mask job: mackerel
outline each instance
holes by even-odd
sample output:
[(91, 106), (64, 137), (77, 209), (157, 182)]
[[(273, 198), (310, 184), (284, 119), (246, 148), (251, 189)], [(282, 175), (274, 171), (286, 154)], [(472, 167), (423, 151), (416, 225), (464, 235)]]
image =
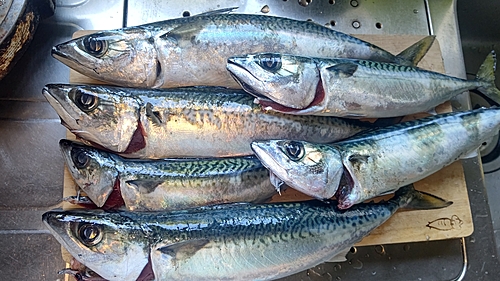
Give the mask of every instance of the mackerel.
[(466, 80), (414, 67), (374, 61), (342, 58), (330, 59), (289, 55), (276, 53), (266, 53), (228, 58), (228, 69), (246, 91), (255, 96), (258, 103), (267, 110), (299, 115), (317, 115), (356, 118), (379, 118), (400, 116), (433, 110), (438, 105), (468, 90), (477, 89), (485, 95), (500, 104), (500, 90), (496, 89), (494, 73), (496, 65), (496, 54), (492, 51), (481, 66), (475, 80)]
[(109, 87), (104, 86), (48, 84), (43, 90), (44, 95), (60, 116), (63, 124), (78, 137), (87, 142), (128, 157), (151, 158), (202, 157), (222, 157), (252, 155), (250, 144), (253, 140), (277, 138), (289, 138), (324, 143), (340, 140), (373, 126), (369, 124), (331, 117), (295, 116), (264, 111), (257, 105), (253, 103), (253, 98), (241, 90), (235, 90), (213, 87), (199, 87), (157, 90)]
[(329, 198), (335, 195), (339, 203), (339, 208), (346, 209), (353, 205), (382, 194), (393, 192), (402, 186), (418, 181), (438, 171), (459, 159), (471, 157), (481, 145), (485, 141), (497, 134), (500, 126), (500, 108), (496, 107), (437, 115), (359, 134), (346, 140), (332, 144), (316, 144), (302, 141), (284, 140), (258, 141), (252, 143), (252, 148), (257, 156), (267, 168), (290, 187), (317, 198)]
[(108, 280), (135, 280), (140, 276), (154, 276), (155, 280), (269, 280), (287, 276), (312, 267), (338, 256), (344, 256), (351, 246), (387, 220), (400, 208), (421, 209), (442, 208), (452, 204), (437, 197), (416, 191), (410, 186), (400, 189), (395, 197), (386, 202), (361, 204), (349, 210), (338, 210), (335, 205), (328, 202), (310, 201), (297, 203), (245, 204), (220, 205), (180, 211), (148, 213), (117, 212), (51, 211), (43, 214), (43, 221), (54, 236), (77, 260)]
[(230, 56), (261, 52), (282, 52), (299, 55), (329, 57), (348, 57), (368, 59), (406, 64), (416, 64), (425, 54), (434, 40), (433, 36), (426, 37), (396, 56), (369, 43), (348, 35), (311, 22), (262, 15), (225, 13), (234, 9), (225, 9), (189, 17), (179, 18), (137, 26), (94, 33), (55, 46), (51, 51), (54, 57), (75, 70), (89, 77), (120, 86), (158, 88), (204, 85), (209, 86), (224, 86), (234, 88), (240, 87), (226, 71), (226, 61)]
[(202, 159), (179, 159), (141, 160), (125, 159), (116, 155), (91, 147), (67, 140), (60, 140), (60, 147), (70, 173), (77, 184), (98, 207), (113, 208), (123, 207), (127, 210), (134, 211), (154, 211), (180, 209), (224, 203), (245, 202), (264, 202), (271, 198), (276, 192), (269, 178), (269, 173), (255, 156), (224, 158)]

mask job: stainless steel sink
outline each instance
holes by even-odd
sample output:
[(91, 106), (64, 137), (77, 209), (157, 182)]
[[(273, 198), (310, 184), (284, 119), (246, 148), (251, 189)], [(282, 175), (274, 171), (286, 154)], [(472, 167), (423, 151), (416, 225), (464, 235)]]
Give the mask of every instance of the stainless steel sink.
[[(447, 74), (465, 77), (464, 58), (467, 72), (474, 73), (492, 46), (499, 48), (500, 34), (495, 28), (498, 24), (499, 5), (462, 0), (458, 2), (460, 29), (463, 40), (461, 44), (456, 21), (455, 0), (441, 0), (328, 1), (266, 0), (243, 1), (235, 0), (225, 1), (223, 5), (214, 1), (166, 1), (112, 0), (108, 1), (88, 0), (57, 0), (55, 16), (41, 23), (33, 41), (26, 54), (6, 78), (0, 82), (0, 155), (0, 280), (63, 280), (56, 272), (64, 267), (59, 244), (41, 224), (41, 214), (47, 210), (59, 206), (62, 195), (63, 161), (58, 148), (58, 140), (65, 137), (65, 130), (60, 124), (56, 114), (41, 95), (43, 84), (55, 82), (68, 83), (69, 69), (49, 56), (52, 45), (69, 40), (74, 32), (81, 29), (109, 29), (161, 19), (195, 14), (211, 9), (239, 6), (241, 12), (260, 13), (267, 4), (271, 15), (288, 16), (304, 20), (309, 19), (347, 33), (368, 34), (436, 34), (441, 44)], [(500, 207), (491, 203), (491, 217), (488, 198), (494, 203), (499, 191), (489, 188), (487, 197), (479, 159), (464, 161), (476, 229), (473, 235), (465, 240), (457, 239), (431, 242), (383, 245), (353, 249), (345, 263), (324, 264), (286, 279), (291, 280), (385, 280), (449, 280), (453, 279), (486, 280), (500, 276), (493, 229), (500, 230)], [(491, 172), (486, 175), (487, 186), (491, 187), (498, 182), (499, 172)], [(470, 108), (465, 94), (454, 103), (458, 109)], [(469, 258), (467, 265), (464, 259), (464, 248)]]
[[(500, 1), (490, 1), (483, 0), (479, 1), (458, 1), (457, 10), (466, 71), (469, 79), (473, 79), (480, 65), (488, 53), (493, 49), (498, 55), (500, 51), (500, 16)], [(496, 203), (500, 198), (500, 145), (498, 135), (483, 146), (481, 154), (484, 172), (485, 183), (490, 203), (491, 217), (495, 234), (496, 245), (497, 251), (500, 251), (500, 206)], [(473, 93), (471, 96), (471, 107), (492, 106), (483, 98)], [(495, 72), (497, 78), (496, 83), (498, 88), (500, 85), (500, 67)]]

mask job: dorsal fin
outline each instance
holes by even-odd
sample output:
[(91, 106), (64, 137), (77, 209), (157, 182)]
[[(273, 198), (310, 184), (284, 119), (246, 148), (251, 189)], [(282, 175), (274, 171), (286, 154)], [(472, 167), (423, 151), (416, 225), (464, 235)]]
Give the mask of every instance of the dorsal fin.
[(214, 10), (209, 11), (194, 15), (192, 16), (208, 16), (220, 14), (227, 13), (229, 13), (233, 11), (238, 9), (240, 7), (236, 6), (234, 7), (225, 8)]
[(435, 35), (431, 35), (425, 37), (409, 47), (398, 54), (397, 57), (401, 59), (400, 63), (406, 65), (412, 66), (416, 66), (430, 49), (432, 45), (435, 40)]

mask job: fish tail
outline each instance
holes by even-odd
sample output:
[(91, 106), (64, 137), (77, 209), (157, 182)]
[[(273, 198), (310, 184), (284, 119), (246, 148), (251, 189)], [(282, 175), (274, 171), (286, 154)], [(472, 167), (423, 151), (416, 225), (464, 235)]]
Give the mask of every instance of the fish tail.
[(401, 52), (396, 56), (398, 59), (397, 63), (404, 65), (412, 66), (416, 66), (421, 60), (429, 50), (435, 39), (435, 35), (430, 35), (432, 36), (427, 36), (417, 42)]
[(398, 204), (399, 208), (418, 210), (437, 209), (443, 208), (449, 206), (454, 202), (448, 201), (428, 193), (422, 192), (415, 190), (412, 184), (403, 187), (396, 191), (395, 195), (393, 199)]
[(494, 73), (496, 68), (496, 55), (494, 51), (491, 51), (482, 64), (479, 69), (476, 76), (476, 81), (480, 83), (480, 87), (477, 89), (488, 98), (494, 101), (498, 105), (500, 105), (500, 90), (496, 87), (495, 82), (495, 77)]

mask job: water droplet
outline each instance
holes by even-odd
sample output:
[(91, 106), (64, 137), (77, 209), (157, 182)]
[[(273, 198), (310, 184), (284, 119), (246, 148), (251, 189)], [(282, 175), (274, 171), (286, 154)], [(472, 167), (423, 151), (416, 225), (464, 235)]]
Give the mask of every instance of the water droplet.
[(393, 266), (393, 270), (396, 270), (396, 266)]
[(373, 276), (376, 275), (376, 271), (372, 271), (372, 273), (371, 273)]
[(363, 267), (363, 263), (358, 259), (353, 260), (349, 261), (349, 264), (355, 269), (362, 269)]
[(340, 281), (342, 279), (340, 278), (342, 277), (338, 276), (337, 275), (336, 280)]
[(411, 245), (408, 244), (404, 245), (403, 250), (405, 251), (409, 251), (410, 250), (410, 246)]
[(305, 7), (309, 5), (312, 1), (313, 0), (300, 0), (298, 1), (300, 5)]
[(270, 9), (268, 5), (266, 5), (262, 7), (261, 12), (264, 13), (269, 13), (270, 11)]
[(390, 256), (388, 256), (388, 260), (391, 260), (393, 258)]
[(357, 248), (353, 246), (353, 247), (350, 248), (350, 253), (355, 254), (357, 253)]
[(333, 268), (334, 271), (340, 271), (342, 268), (340, 264), (335, 264)]
[(417, 14), (419, 12), (418, 9), (414, 9), (413, 12), (413, 13)]
[(369, 258), (370, 256), (367, 252), (365, 255), (366, 258)]
[(426, 235), (426, 240), (429, 241), (430, 240), (430, 236), (428, 235)]
[(383, 255), (385, 255), (386, 254), (385, 249), (383, 245), (377, 245), (376, 247), (375, 245), (375, 250), (378, 254)]
[(469, 241), (472, 243), (475, 243), (475, 237), (470, 237)]
[(421, 281), (423, 279), (419, 277), (418, 280)]
[(488, 271), (485, 271), (484, 274), (487, 275), (488, 275)]

